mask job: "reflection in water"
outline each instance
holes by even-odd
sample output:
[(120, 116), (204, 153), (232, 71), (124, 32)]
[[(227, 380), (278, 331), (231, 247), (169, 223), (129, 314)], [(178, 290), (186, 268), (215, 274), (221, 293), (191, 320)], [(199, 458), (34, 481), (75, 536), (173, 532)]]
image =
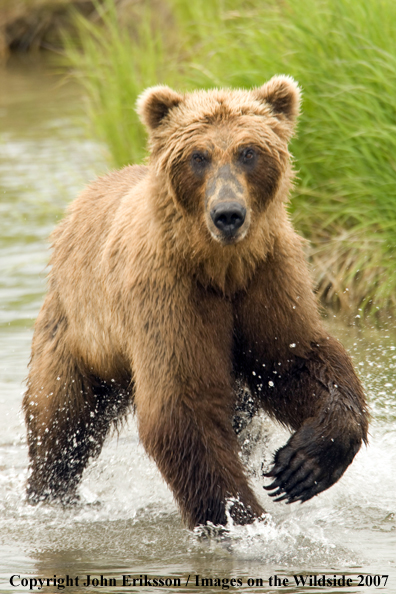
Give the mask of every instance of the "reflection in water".
[[(394, 585), (384, 590), (396, 592), (395, 546), (396, 476), (395, 394), (396, 336), (391, 323), (381, 331), (346, 327), (329, 317), (330, 329), (351, 351), (369, 395), (373, 414), (370, 448), (363, 448), (346, 474), (332, 489), (303, 505), (275, 504), (262, 489), (261, 465), (269, 463), (273, 450), (284, 443), (288, 433), (265, 418), (256, 419), (251, 428), (250, 443), (244, 445), (244, 456), (256, 489), (271, 517), (270, 522), (241, 527), (231, 526), (216, 537), (206, 537), (202, 531), (188, 532), (182, 525), (172, 497), (157, 470), (140, 447), (134, 420), (107, 443), (100, 458), (87, 469), (80, 491), (81, 503), (69, 509), (54, 505), (32, 507), (24, 504), (24, 486), (27, 470), (27, 450), (20, 409), (23, 384), (30, 351), (31, 329), (45, 290), (45, 269), (49, 255), (47, 238), (64, 209), (84, 184), (106, 169), (100, 146), (86, 139), (77, 116), (81, 115), (79, 93), (71, 83), (61, 84), (61, 77), (49, 76), (48, 66), (17, 64), (0, 73), (0, 483), (0, 591), (28, 591), (21, 585), (11, 589), (8, 578), (13, 574), (47, 577), (80, 576), (115, 578), (120, 586), (123, 574), (180, 577), (184, 585), (189, 575), (204, 578), (241, 578), (244, 586), (229, 590), (270, 592), (267, 579), (274, 574), (283, 579), (296, 573), (345, 574), (355, 578), (358, 573), (390, 574)], [(226, 588), (197, 587), (192, 582), (177, 591), (218, 591)], [(262, 579), (266, 587), (256, 589), (247, 585), (247, 578)], [(368, 587), (345, 589), (350, 592), (373, 591)], [(159, 589), (149, 585), (140, 591), (153, 592)], [(121, 591), (113, 588), (98, 587), (102, 591)], [(289, 585), (287, 592), (301, 591)], [(65, 592), (82, 591), (71, 586)], [(44, 591), (61, 591), (54, 586)]]

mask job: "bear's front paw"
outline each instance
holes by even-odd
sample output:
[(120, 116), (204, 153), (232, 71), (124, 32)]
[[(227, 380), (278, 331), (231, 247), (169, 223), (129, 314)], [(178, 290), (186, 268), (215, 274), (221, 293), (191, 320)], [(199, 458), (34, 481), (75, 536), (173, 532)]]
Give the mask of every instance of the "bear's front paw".
[(342, 475), (360, 448), (361, 440), (353, 435), (338, 435), (334, 437), (329, 437), (327, 432), (316, 423), (314, 419), (310, 419), (290, 438), (286, 445), (278, 450), (275, 455), (273, 468), (263, 476), (276, 478), (269, 486), (263, 486), (266, 490), (275, 492), (270, 493), (270, 497), (276, 497), (275, 501), (287, 500), (287, 504), (299, 501), (304, 502), (333, 485)]

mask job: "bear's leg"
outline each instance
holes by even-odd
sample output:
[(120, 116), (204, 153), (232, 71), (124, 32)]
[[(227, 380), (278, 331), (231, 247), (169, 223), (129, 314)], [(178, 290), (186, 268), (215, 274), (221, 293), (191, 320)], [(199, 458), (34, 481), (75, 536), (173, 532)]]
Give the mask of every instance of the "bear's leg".
[(232, 424), (235, 403), (234, 382), (232, 376), (232, 314), (229, 303), (203, 290), (196, 295), (176, 285), (172, 295), (174, 302), (160, 309), (157, 315), (152, 314), (168, 293), (155, 286), (150, 293), (152, 304), (142, 303), (137, 320), (133, 352), (136, 409), (140, 438), (147, 452), (155, 461), (173, 493), (182, 513), (183, 518), (190, 528), (209, 523), (226, 525), (228, 512), (233, 521), (239, 524), (249, 523), (264, 513), (249, 485), (239, 455), (238, 443)]
[(255, 278), (247, 295), (243, 295), (235, 302), (237, 325), (236, 329), (240, 367), (253, 393), (260, 399), (262, 407), (272, 416), (295, 431), (285, 446), (276, 452), (273, 469), (267, 474), (275, 479), (269, 487), (280, 500), (287, 499), (289, 503), (299, 500), (306, 501), (335, 483), (342, 475), (367, 437), (368, 425), (368, 412), (361, 384), (354, 371), (349, 357), (340, 343), (330, 336), (322, 326), (310, 288), (300, 281), (302, 264), (295, 270), (280, 259)]
[[(234, 522), (238, 524), (250, 523), (263, 514), (263, 510), (249, 486), (238, 455), (238, 444), (229, 418), (225, 418), (226, 405), (222, 396), (213, 389), (209, 398), (202, 393), (195, 396), (181, 396), (160, 411), (146, 410), (142, 413), (137, 406), (140, 437), (148, 453), (152, 456), (173, 492), (184, 519), (190, 528), (210, 522), (216, 524), (227, 524), (227, 509)], [(201, 399), (201, 403), (197, 405), (194, 398)]]
[(36, 323), (28, 383), (28, 388), (23, 402), (27, 431), (31, 472), (27, 488), (28, 499), (33, 503), (43, 500), (55, 498), (67, 503), (75, 498), (76, 489), (89, 459), (98, 455), (112, 422), (126, 411), (130, 398), (129, 390), (114, 382), (106, 383), (83, 371), (79, 362), (70, 354), (65, 341), (65, 320), (60, 318), (56, 324), (47, 323), (44, 307)]
[(210, 401), (201, 394), (195, 395), (202, 400), (198, 406), (194, 401), (195, 397), (180, 397), (160, 411), (146, 410), (142, 413), (137, 406), (140, 437), (147, 451), (153, 458), (172, 491), (180, 507), (183, 518), (190, 528), (209, 522), (223, 525), (227, 523), (227, 508), (232, 520), (238, 524), (249, 523), (262, 514), (263, 510), (249, 486), (238, 455), (238, 445), (232, 427), (230, 418), (225, 419), (225, 404), (222, 395), (212, 390)]
[[(267, 395), (265, 408), (283, 422), (296, 430), (285, 446), (276, 452), (273, 469), (266, 475), (274, 478), (272, 484), (264, 488), (273, 491), (270, 496), (276, 496), (278, 501), (286, 499), (290, 503), (300, 500), (304, 502), (333, 485), (343, 474), (361, 447), (362, 442), (367, 443), (368, 413), (361, 384), (354, 371), (348, 355), (340, 344), (330, 336), (324, 336), (314, 343), (304, 357), (296, 360), (286, 376), (278, 380), (274, 391)], [(297, 405), (299, 410), (297, 414), (293, 413), (293, 408)]]

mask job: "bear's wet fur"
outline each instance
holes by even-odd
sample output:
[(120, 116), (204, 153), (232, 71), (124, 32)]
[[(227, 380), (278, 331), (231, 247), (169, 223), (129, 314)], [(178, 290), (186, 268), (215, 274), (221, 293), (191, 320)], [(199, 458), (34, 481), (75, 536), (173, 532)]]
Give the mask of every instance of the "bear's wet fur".
[(269, 490), (280, 499), (306, 501), (338, 481), (367, 437), (368, 416), (362, 388), (345, 350), (322, 326), (303, 250), (303, 241), (294, 231), (285, 210), (293, 176), (288, 146), (299, 110), (299, 86), (289, 77), (278, 75), (258, 89), (199, 91), (182, 95), (163, 85), (146, 90), (138, 101), (138, 112), (149, 133), (150, 156), (147, 166), (130, 166), (94, 181), (69, 208), (67, 215), (54, 232), (47, 296), (36, 322), (27, 391), (23, 403), (27, 426), (31, 472), (27, 485), (28, 499), (33, 502), (49, 499), (72, 501), (88, 459), (98, 455), (111, 426), (134, 407), (141, 441), (171, 488), (187, 525), (226, 524), (228, 512), (235, 523), (250, 523), (264, 512), (250, 486), (242, 465), (232, 420), (237, 401), (237, 385), (246, 385), (258, 407), (294, 431), (287, 444), (276, 453)]

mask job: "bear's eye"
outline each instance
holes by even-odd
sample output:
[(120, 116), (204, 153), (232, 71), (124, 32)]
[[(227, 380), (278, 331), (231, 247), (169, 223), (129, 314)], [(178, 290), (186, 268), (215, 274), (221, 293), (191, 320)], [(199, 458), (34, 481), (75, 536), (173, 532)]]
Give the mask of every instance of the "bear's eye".
[(240, 158), (243, 164), (252, 164), (254, 161), (256, 157), (256, 153), (254, 149), (250, 148), (246, 148), (244, 149), (243, 149), (240, 155)]
[(205, 162), (206, 160), (206, 158), (204, 154), (197, 152), (195, 153), (193, 153), (192, 158), (193, 163), (196, 164), (201, 164)]
[(202, 177), (205, 173), (210, 163), (210, 159), (209, 155), (203, 152), (199, 151), (194, 151), (191, 156), (191, 166), (196, 176)]

